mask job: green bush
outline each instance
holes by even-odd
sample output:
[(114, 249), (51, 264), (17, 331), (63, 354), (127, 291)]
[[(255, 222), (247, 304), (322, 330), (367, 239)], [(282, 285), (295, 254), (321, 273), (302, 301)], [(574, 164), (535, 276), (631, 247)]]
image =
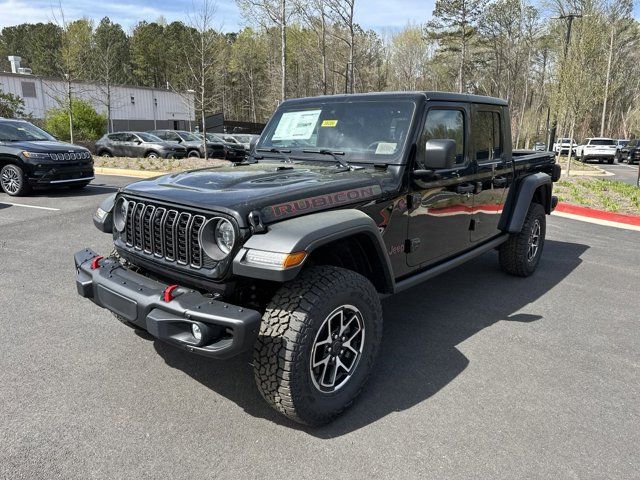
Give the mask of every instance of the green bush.
[[(75, 98), (72, 103), (74, 134), (74, 141), (90, 141), (97, 140), (106, 131), (107, 120), (106, 115), (98, 114), (89, 102)], [(67, 108), (55, 108), (47, 111), (45, 117), (45, 129), (59, 139), (69, 141), (70, 137), (69, 120)]]
[(0, 90), (0, 117), (13, 118), (21, 118), (25, 116), (24, 106), (24, 102), (21, 98), (10, 93), (5, 93)]

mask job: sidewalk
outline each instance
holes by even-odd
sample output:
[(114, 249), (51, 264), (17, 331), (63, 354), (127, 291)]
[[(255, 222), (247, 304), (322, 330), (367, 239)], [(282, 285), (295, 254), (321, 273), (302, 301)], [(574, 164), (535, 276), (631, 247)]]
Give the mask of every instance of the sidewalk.
[(616, 228), (620, 228), (629, 230), (640, 231), (640, 216), (610, 212), (595, 209), (561, 202), (557, 206), (553, 214), (558, 216)]

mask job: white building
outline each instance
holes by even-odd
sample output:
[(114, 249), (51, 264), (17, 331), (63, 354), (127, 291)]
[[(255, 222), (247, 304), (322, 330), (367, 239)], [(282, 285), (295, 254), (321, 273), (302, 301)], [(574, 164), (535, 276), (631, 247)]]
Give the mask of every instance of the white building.
[[(193, 122), (195, 116), (193, 92), (177, 93), (171, 90), (123, 85), (111, 86), (111, 103), (112, 131), (125, 130), (178, 129), (190, 130), (195, 126)], [(19, 57), (10, 57), (13, 73), (0, 72), (0, 91), (18, 96), (24, 100), (26, 112), (36, 119), (44, 119), (46, 111), (52, 108), (58, 108), (64, 103), (68, 93), (68, 85), (64, 80), (35, 76), (31, 74), (29, 69), (20, 68)], [(107, 96), (105, 86), (82, 82), (72, 82), (71, 87), (73, 97), (89, 101), (98, 112), (107, 114)]]

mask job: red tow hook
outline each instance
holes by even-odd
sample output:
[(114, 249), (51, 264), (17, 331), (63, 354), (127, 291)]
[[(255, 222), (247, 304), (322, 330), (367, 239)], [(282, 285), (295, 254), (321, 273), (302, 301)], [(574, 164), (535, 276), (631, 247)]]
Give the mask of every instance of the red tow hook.
[(93, 270), (97, 269), (99, 267), (99, 263), (103, 258), (103, 256), (97, 256), (92, 259), (91, 266), (90, 268)]
[(170, 285), (165, 288), (165, 289), (163, 293), (163, 299), (165, 302), (169, 302), (174, 298), (173, 296), (173, 292), (177, 287), (178, 289), (178, 285)]

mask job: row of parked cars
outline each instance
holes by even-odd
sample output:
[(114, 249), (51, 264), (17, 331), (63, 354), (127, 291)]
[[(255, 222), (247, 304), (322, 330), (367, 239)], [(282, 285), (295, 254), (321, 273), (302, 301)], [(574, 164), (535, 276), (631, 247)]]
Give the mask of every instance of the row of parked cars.
[(133, 157), (144, 158), (205, 158), (205, 143), (206, 145), (206, 157), (226, 159), (232, 161), (239, 161), (245, 158), (249, 151), (252, 144), (259, 136), (245, 134), (229, 135), (206, 133), (206, 142), (203, 142), (203, 134), (199, 133), (180, 130), (154, 130), (149, 132), (127, 131), (106, 134), (96, 142), (96, 155), (101, 156)]
[(640, 162), (640, 144), (639, 140), (616, 139), (604, 137), (586, 138), (581, 144), (577, 144), (573, 139), (567, 138), (559, 138), (557, 142), (553, 144), (553, 152), (560, 155), (567, 155), (571, 152), (579, 160), (583, 162), (594, 160), (600, 163), (605, 162), (613, 164), (615, 159), (619, 162), (625, 161), (630, 164)]

